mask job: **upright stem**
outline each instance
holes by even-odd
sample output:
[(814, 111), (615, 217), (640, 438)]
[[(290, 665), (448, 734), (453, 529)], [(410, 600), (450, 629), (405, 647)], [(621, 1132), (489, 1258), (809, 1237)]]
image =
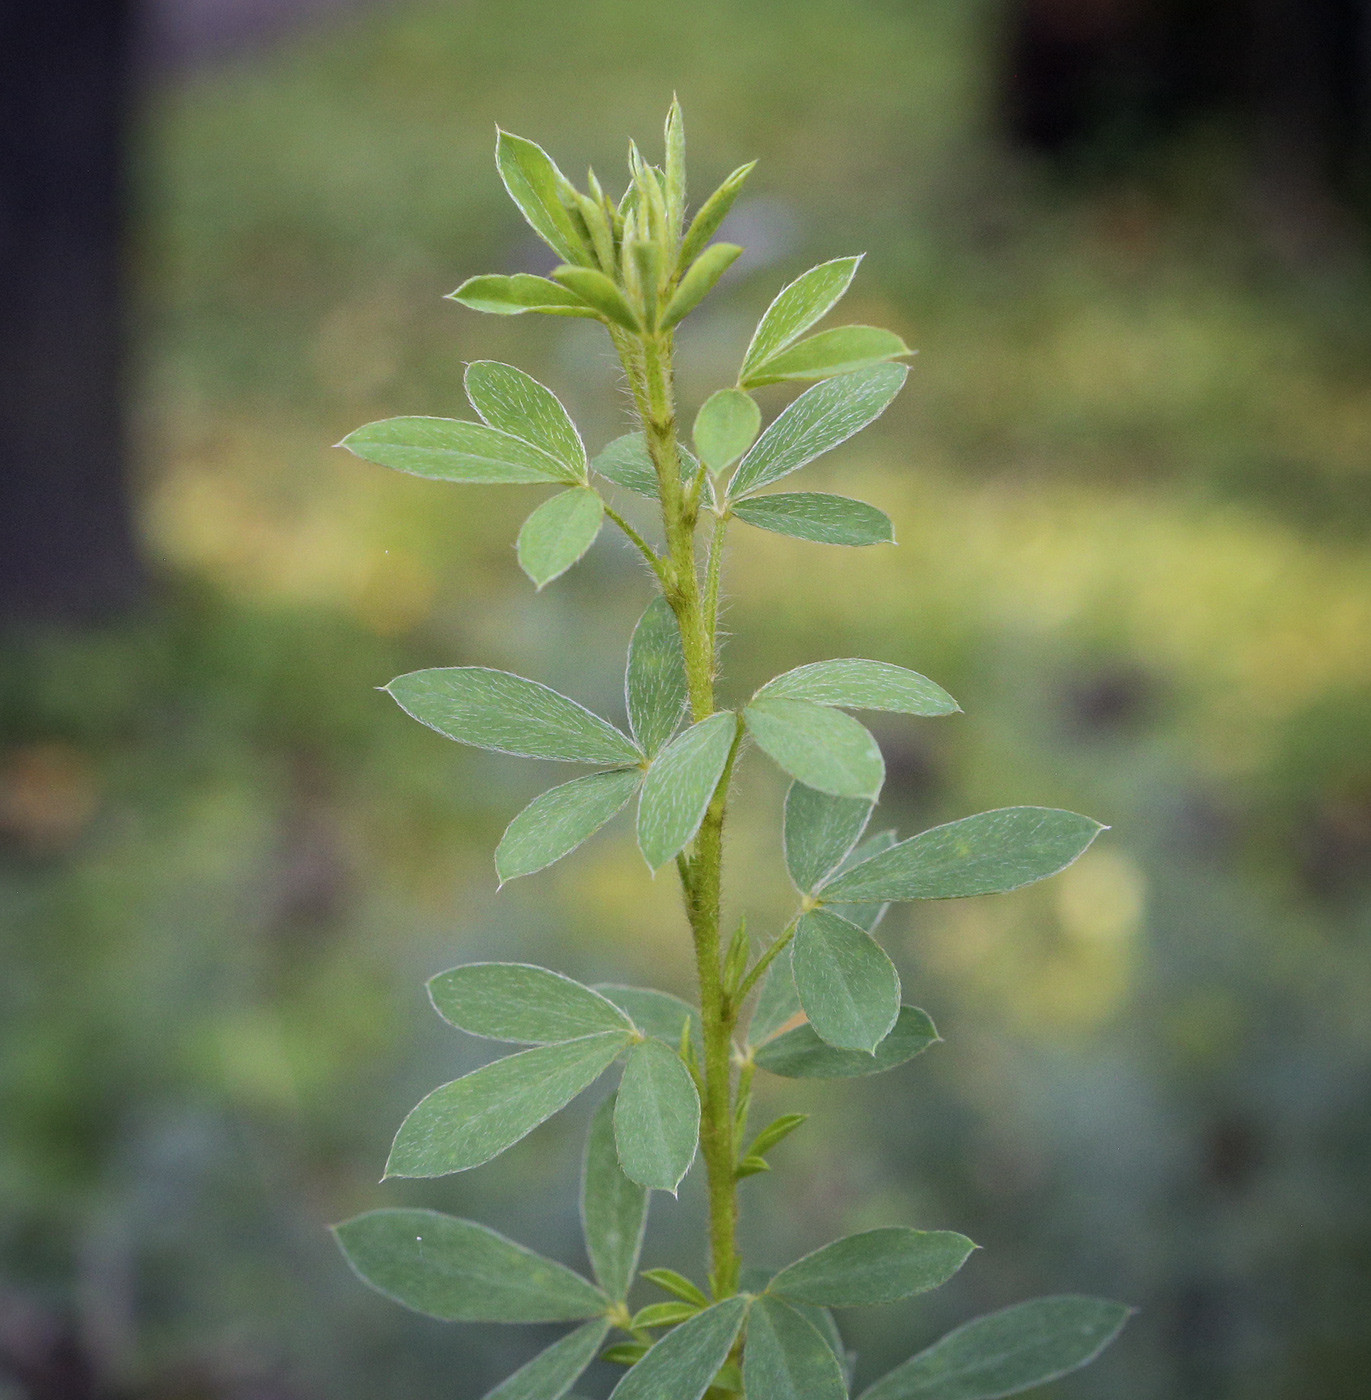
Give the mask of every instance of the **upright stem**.
[[(694, 946), (701, 1007), (703, 1050), (700, 1142), (708, 1179), (711, 1283), (716, 1299), (736, 1294), (741, 1263), (737, 1243), (737, 1151), (732, 1074), (732, 1046), (738, 1006), (724, 985), (721, 925), (722, 843), (729, 784), (742, 733), (740, 718), (728, 760), (689, 854), (678, 862)], [(687, 492), (681, 476), (672, 367), (672, 340), (669, 334), (628, 335), (616, 330), (613, 336), (635, 397), (658, 482), (667, 551), (658, 574), (680, 628), (692, 718), (697, 724), (715, 712), (716, 622), (723, 521), (716, 523), (708, 580), (703, 596), (695, 547), (699, 492)]]

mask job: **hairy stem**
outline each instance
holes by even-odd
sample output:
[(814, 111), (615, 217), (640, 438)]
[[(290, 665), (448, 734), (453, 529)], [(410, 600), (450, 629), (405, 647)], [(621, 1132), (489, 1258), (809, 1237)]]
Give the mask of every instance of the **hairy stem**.
[[(711, 1285), (716, 1299), (736, 1294), (741, 1263), (737, 1243), (736, 1115), (734, 1110), (732, 1046), (739, 1002), (727, 995), (723, 976), (721, 926), (722, 852), (729, 783), (743, 733), (739, 718), (729, 758), (690, 852), (677, 861), (694, 944), (701, 1010), (703, 1046), (700, 1143), (708, 1179)], [(678, 446), (670, 334), (632, 336), (612, 331), (639, 412), (658, 483), (666, 548), (657, 571), (680, 628), (692, 718), (697, 724), (715, 712), (716, 625), (723, 521), (716, 522), (706, 586), (703, 597), (695, 544), (700, 482), (688, 490), (682, 479)]]

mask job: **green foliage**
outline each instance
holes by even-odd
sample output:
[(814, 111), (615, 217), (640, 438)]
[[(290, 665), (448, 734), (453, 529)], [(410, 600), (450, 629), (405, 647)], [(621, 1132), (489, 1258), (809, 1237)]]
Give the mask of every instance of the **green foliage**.
[(602, 1102), (592, 1119), (584, 1156), (580, 1203), (585, 1244), (595, 1278), (612, 1300), (625, 1300), (635, 1274), (647, 1218), (649, 1191), (626, 1175), (620, 1165), (614, 1127), (615, 1101), (613, 1094)]
[(803, 894), (809, 894), (842, 864), (860, 839), (873, 811), (872, 803), (861, 797), (842, 797), (820, 792), (797, 782), (792, 784), (787, 793), (784, 811), (783, 838), (786, 866), (796, 889)]
[(588, 775), (544, 792), (512, 820), (497, 848), (494, 859), (501, 883), (540, 870), (569, 854), (615, 816), (637, 791), (642, 776), (638, 769), (617, 769)]
[(939, 899), (1008, 892), (1059, 873), (1085, 851), (1103, 828), (1099, 823), (1073, 813), (1041, 808), (1023, 807), (987, 812), (931, 829), (872, 856), (837, 876), (822, 889), (826, 900), (857, 902), (888, 900)]
[(1067, 1296), (1033, 1300), (969, 1322), (907, 1361), (863, 1392), (861, 1400), (995, 1400), (1053, 1380), (1090, 1362), (1117, 1335), (1131, 1312), (1124, 1306), (1095, 1298)]
[(699, 1132), (700, 1114), (699, 1097), (689, 1071), (675, 1051), (658, 1040), (649, 1039), (633, 1047), (626, 1061), (616, 1101), (614, 1123), (620, 1161), (626, 1176), (646, 1187), (674, 1192), (694, 1159)]
[(631, 1033), (614, 1031), (532, 1049), (496, 1061), (431, 1092), (408, 1114), (396, 1135), (386, 1167), (387, 1177), (434, 1177), (471, 1169), (499, 1155), (559, 1110), (598, 1078), (628, 1045)]
[(960, 711), (956, 703), (943, 689), (919, 674), (891, 664), (854, 658), (816, 662), (798, 668), (773, 679), (758, 691), (757, 697), (800, 699), (831, 706), (888, 711), (927, 716), (940, 716)]
[(371, 1211), (334, 1228), (347, 1261), (367, 1284), (414, 1310), (445, 1321), (547, 1323), (599, 1317), (609, 1302), (597, 1288), (572, 1270), (511, 1241), (484, 1226), (426, 1209), (392, 1209)]
[(345, 437), (341, 444), (361, 459), (434, 480), (468, 484), (525, 484), (576, 480), (575, 474), (535, 446), (480, 423), (433, 417), (400, 417), (366, 425)]
[(737, 733), (735, 716), (722, 711), (692, 726), (666, 747), (649, 768), (640, 800), (638, 823), (638, 844), (650, 868), (655, 870), (678, 853), (696, 834), (728, 760)]
[(695, 418), (692, 435), (696, 451), (707, 469), (713, 473), (719, 473), (731, 466), (749, 449), (759, 433), (761, 425), (761, 411), (751, 396), (738, 389), (721, 389), (712, 394), (701, 407)]
[(884, 764), (877, 742), (861, 724), (835, 709), (808, 701), (764, 695), (755, 699), (743, 710), (748, 731), (759, 747), (785, 771), (802, 784), (836, 796), (861, 797), (874, 802), (884, 781)]
[(632, 732), (646, 755), (652, 759), (677, 730), (687, 704), (688, 686), (678, 623), (664, 597), (657, 596), (648, 606), (632, 634), (625, 677), (626, 705)]
[(894, 542), (893, 524), (885, 513), (863, 502), (832, 494), (808, 492), (765, 494), (737, 502), (732, 511), (738, 519), (761, 529), (818, 543), (857, 547)]
[(823, 1041), (836, 1048), (874, 1052), (879, 1044), (892, 1029), (900, 1011), (900, 980), (893, 963), (872, 937), (861, 928), (825, 910), (816, 910), (801, 917), (795, 934), (792, 967), (799, 998), (811, 1026)]
[(894, 1027), (877, 1046), (874, 1054), (832, 1047), (823, 1041), (809, 1024), (803, 1024), (767, 1039), (756, 1049), (754, 1058), (758, 1066), (781, 1077), (826, 1079), (859, 1077), (884, 1071), (901, 1065), (941, 1039), (926, 1014), (917, 1008), (906, 1005), (901, 1008)]
[(531, 965), (490, 962), (466, 964), (437, 975), (428, 982), (429, 995), (438, 1014), (455, 1027), (468, 1033), (496, 1040), (528, 1044), (553, 1044), (608, 1032), (632, 1032), (634, 1028), (628, 1017), (603, 995), (559, 973)]
[(457, 667), (413, 672), (395, 679), (385, 688), (407, 713), (445, 736), (462, 743), (519, 756), (592, 764), (619, 765), (637, 764), (641, 757), (635, 745), (613, 726), (570, 699), (538, 683), (503, 672), (477, 667)]
[(566, 571), (582, 557), (598, 536), (604, 517), (603, 500), (594, 490), (581, 487), (565, 491), (545, 501), (526, 520), (518, 536), (517, 551), (520, 565), (539, 590)]
[(484, 1400), (558, 1400), (567, 1393), (594, 1359), (610, 1328), (608, 1320), (598, 1320), (586, 1323), (545, 1350), (489, 1393)]
[(904, 1228), (885, 1228), (850, 1236), (825, 1246), (782, 1270), (771, 1281), (768, 1291), (799, 1302), (828, 1307), (849, 1307), (893, 1302), (940, 1286), (957, 1272), (976, 1246), (963, 1236), (949, 1231), (925, 1232)]
[[(493, 1393), (505, 1400), (560, 1400), (616, 1326), (626, 1336), (601, 1354), (627, 1368), (615, 1400), (691, 1400), (745, 1391), (749, 1400), (845, 1400), (848, 1358), (829, 1308), (896, 1302), (945, 1283), (975, 1248), (959, 1233), (877, 1228), (828, 1244), (755, 1285), (737, 1241), (737, 1182), (772, 1169), (765, 1155), (807, 1118), (783, 1113), (745, 1144), (754, 1070), (799, 1080), (861, 1077), (903, 1065), (939, 1039), (926, 1013), (901, 1003), (900, 974), (873, 934), (889, 902), (1009, 891), (1063, 870), (1103, 828), (1073, 813), (1028, 807), (985, 813), (898, 842), (890, 831), (862, 839), (886, 775), (879, 744), (848, 708), (933, 718), (958, 712), (952, 696), (920, 673), (857, 657), (809, 663), (772, 679), (737, 713), (716, 704), (724, 541), (731, 518), (812, 542), (860, 546), (894, 541), (890, 519), (875, 506), (825, 493), (756, 493), (844, 442), (880, 415), (905, 384), (907, 346), (892, 332), (860, 325), (808, 333), (847, 291), (861, 259), (840, 258), (811, 269), (776, 295), (746, 349), (736, 384), (709, 395), (693, 418), (698, 462), (679, 442), (673, 363), (675, 326), (712, 291), (741, 249), (710, 240), (751, 167), (734, 172), (685, 228), (687, 192), (683, 116), (672, 103), (661, 170), (629, 145), (629, 189), (616, 204), (594, 176), (578, 191), (538, 145), (501, 131), (496, 145), (500, 177), (529, 224), (564, 260), (548, 280), (525, 275), (469, 278), (454, 299), (501, 316), (532, 311), (596, 318), (605, 327), (628, 381), (639, 421), (591, 459), (557, 395), (520, 370), (486, 359), (469, 365), (465, 389), (482, 422), (406, 418), (370, 425), (345, 440), (359, 456), (423, 476), (476, 483), (562, 482), (567, 488), (535, 508), (518, 535), (518, 561), (540, 589), (583, 556), (608, 518), (644, 559), (657, 586), (629, 640), (624, 686), (631, 737), (566, 696), (510, 673), (471, 666), (410, 672), (386, 688), (411, 716), (457, 742), (510, 754), (593, 765), (601, 770), (543, 792), (511, 821), (495, 855), (500, 882), (544, 868), (574, 850), (638, 794), (637, 844), (652, 871), (675, 860), (696, 953), (700, 1007), (653, 988), (586, 986), (545, 968), (493, 961), (453, 968), (430, 981), (432, 1003), (451, 1025), (478, 1036), (530, 1046), (432, 1091), (401, 1124), (386, 1176), (433, 1177), (487, 1163), (561, 1109), (622, 1057), (621, 1081), (592, 1115), (582, 1168), (581, 1217), (595, 1284), (476, 1225), (421, 1211), (377, 1211), (338, 1228), (351, 1264), (373, 1286), (434, 1317), (515, 1321), (595, 1319), (549, 1347)], [(963, 1327), (877, 1384), (873, 1400), (974, 1400), (1036, 1383), (1086, 1360), (1122, 1322), (1123, 1309), (1086, 1300), (1046, 1300)], [(734, 769), (748, 754), (747, 738), (791, 776), (782, 822), (785, 864), (801, 900), (792, 919), (755, 953), (742, 920), (727, 941), (721, 915), (723, 832)], [(672, 1296), (629, 1311), (652, 1189), (673, 1192), (700, 1156), (709, 1204), (709, 1291), (667, 1268), (642, 1276)], [(603, 481), (656, 503), (662, 544), (653, 545), (600, 494)], [(749, 388), (819, 379), (765, 426)], [(757, 990), (744, 1044), (739, 1023)]]
[(757, 1300), (749, 1312), (743, 1371), (746, 1393), (753, 1400), (846, 1400), (847, 1388), (838, 1358), (813, 1323), (779, 1298), (765, 1296)]
[(610, 1400), (699, 1400), (725, 1362), (743, 1323), (747, 1302), (741, 1297), (735, 1296), (719, 1302), (681, 1325), (655, 1345), (615, 1388)]
[(880, 416), (904, 386), (908, 371), (902, 366), (880, 365), (825, 381), (804, 393), (776, 418), (742, 460), (729, 485), (730, 498), (741, 499), (786, 476), (842, 444)]

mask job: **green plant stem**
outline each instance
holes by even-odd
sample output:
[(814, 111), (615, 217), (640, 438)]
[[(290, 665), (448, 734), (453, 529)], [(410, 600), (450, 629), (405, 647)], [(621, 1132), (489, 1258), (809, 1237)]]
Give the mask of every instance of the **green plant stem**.
[(629, 521), (608, 502), (604, 502), (605, 513), (612, 522), (619, 527), (632, 544), (638, 549), (660, 580), (664, 581), (662, 563), (661, 559)]
[[(737, 1242), (736, 1126), (733, 1091), (733, 1036), (740, 1002), (725, 993), (721, 928), (722, 848), (729, 786), (743, 731), (739, 716), (729, 757), (689, 854), (677, 861), (695, 950), (701, 1013), (703, 1048), (700, 1143), (708, 1180), (711, 1285), (716, 1299), (736, 1294), (741, 1263)], [(716, 525), (706, 588), (703, 598), (694, 538), (699, 515), (697, 491), (687, 492), (681, 476), (674, 397), (671, 336), (649, 333), (637, 336), (611, 331), (638, 408), (657, 478), (667, 550), (657, 573), (680, 628), (692, 718), (697, 724), (715, 712), (716, 625), (723, 522)]]
[(776, 958), (792, 940), (799, 919), (799, 914), (767, 949), (748, 973), (740, 985), (736, 995), (737, 1002), (741, 1005)]

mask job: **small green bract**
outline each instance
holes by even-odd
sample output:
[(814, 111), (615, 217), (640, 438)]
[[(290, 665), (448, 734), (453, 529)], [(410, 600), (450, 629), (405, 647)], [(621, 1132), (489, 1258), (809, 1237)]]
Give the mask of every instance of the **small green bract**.
[[(514, 963), (468, 963), (429, 982), (434, 1008), (459, 1031), (520, 1047), (428, 1094), (398, 1128), (386, 1175), (429, 1178), (476, 1168), (498, 1156), (620, 1064), (620, 1081), (594, 1112), (584, 1157), (580, 1211), (592, 1279), (469, 1221), (414, 1208), (377, 1209), (337, 1227), (338, 1244), (361, 1279), (402, 1304), (442, 1320), (578, 1324), (495, 1389), (486, 1400), (561, 1400), (597, 1356), (627, 1367), (614, 1400), (846, 1400), (852, 1367), (829, 1309), (894, 1302), (943, 1284), (976, 1249), (963, 1235), (899, 1225), (834, 1240), (772, 1275), (744, 1269), (738, 1242), (738, 1183), (773, 1169), (767, 1156), (807, 1120), (791, 1112), (750, 1136), (747, 1118), (757, 1069), (787, 1080), (873, 1075), (906, 1063), (940, 1040), (927, 1014), (902, 1002), (900, 975), (873, 934), (889, 902), (1003, 893), (1054, 875), (1079, 857), (1104, 828), (1075, 813), (1024, 806), (972, 815), (903, 839), (886, 830), (862, 840), (886, 776), (877, 740), (848, 710), (881, 710), (928, 723), (960, 712), (952, 696), (919, 673), (881, 659), (816, 659), (769, 681), (735, 711), (716, 704), (724, 544), (731, 520), (816, 543), (861, 548), (895, 542), (892, 523), (878, 507), (835, 494), (764, 489), (835, 449), (879, 417), (906, 383), (908, 348), (895, 332), (868, 326), (820, 326), (859, 273), (860, 256), (827, 260), (779, 290), (741, 354), (736, 378), (695, 405), (688, 452), (674, 396), (674, 335), (743, 250), (712, 240), (753, 168), (739, 168), (689, 218), (682, 113), (672, 102), (660, 167), (630, 145), (628, 189), (613, 201), (592, 172), (583, 193), (536, 143), (501, 131), (495, 155), (500, 178), (530, 226), (561, 260), (549, 277), (478, 275), (451, 296), (485, 314), (575, 316), (602, 324), (632, 391), (634, 422), (591, 451), (555, 392), (515, 367), (481, 359), (468, 368), (464, 386), (476, 419), (404, 417), (359, 427), (342, 444), (367, 461), (440, 482), (542, 488), (518, 538), (518, 560), (538, 590), (552, 584), (592, 549), (608, 520), (644, 558), (653, 585), (626, 651), (628, 732), (539, 682), (477, 665), (411, 672), (386, 687), (403, 709), (446, 739), (508, 754), (584, 765), (590, 770), (546, 791), (513, 817), (495, 855), (500, 883), (533, 874), (570, 854), (636, 798), (637, 843), (650, 871), (676, 867), (698, 971), (698, 1006), (652, 988), (587, 987), (549, 969)], [(868, 1400), (991, 1400), (1044, 1384), (1092, 1360), (1125, 1323), (1128, 1309), (1096, 1298), (1041, 1298), (965, 1324), (872, 1384)], [(727, 940), (721, 924), (722, 830), (738, 764), (766, 757), (793, 779), (783, 808), (783, 852), (798, 904), (790, 922), (755, 945), (742, 927)], [(637, 1271), (652, 1191), (673, 1191), (698, 1161), (707, 1180), (709, 1277), (700, 1284), (667, 1267)], [(656, 503), (656, 543), (630, 523), (619, 490)], [(768, 422), (754, 389), (808, 384)], [(630, 1310), (633, 1287), (659, 1290)]]

